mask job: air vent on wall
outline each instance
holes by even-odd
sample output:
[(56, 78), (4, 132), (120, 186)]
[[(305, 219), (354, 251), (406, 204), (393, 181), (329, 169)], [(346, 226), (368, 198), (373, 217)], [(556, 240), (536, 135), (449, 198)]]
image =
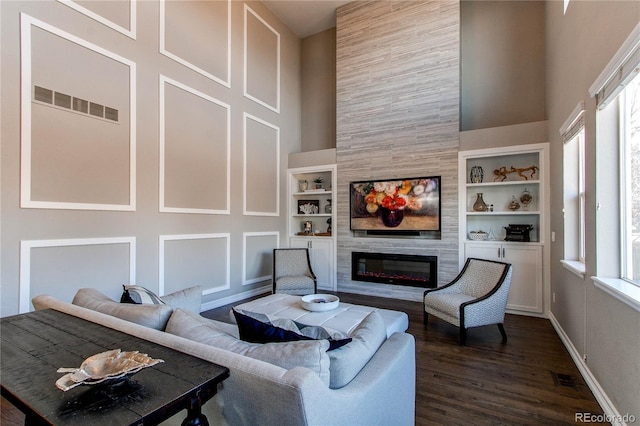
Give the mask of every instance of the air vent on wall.
[(38, 86), (34, 86), (34, 101), (48, 104), (59, 108), (73, 111), (114, 122), (119, 122), (119, 111), (116, 109), (59, 92)]

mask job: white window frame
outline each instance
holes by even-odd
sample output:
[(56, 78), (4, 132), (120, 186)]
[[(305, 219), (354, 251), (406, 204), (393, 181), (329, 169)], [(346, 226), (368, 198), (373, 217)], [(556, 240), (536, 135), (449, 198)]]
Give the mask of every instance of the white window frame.
[[(633, 247), (632, 224), (632, 170), (630, 149), (631, 137), (631, 112), (628, 107), (627, 97), (629, 85), (619, 94), (620, 142), (620, 211), (621, 215), (620, 220), (620, 232), (621, 238), (620, 257), (621, 279), (637, 286), (640, 284), (633, 280)], [(635, 84), (640, 84), (640, 74), (634, 78)]]
[(596, 287), (640, 312), (640, 287), (623, 278), (623, 244), (622, 239), (623, 206), (621, 201), (623, 197), (620, 179), (622, 170), (620, 146), (621, 129), (619, 125), (621, 108), (618, 95), (637, 73), (640, 62), (640, 24), (639, 22), (589, 89), (590, 96), (596, 99), (597, 108), (596, 145), (596, 206), (597, 210), (596, 221), (596, 276), (591, 277)]
[(560, 261), (567, 269), (580, 277), (584, 278), (586, 267), (585, 259), (586, 235), (586, 181), (585, 158), (585, 128), (584, 119), (585, 101), (580, 101), (559, 130), (564, 142), (563, 155), (563, 173), (564, 179), (563, 183), (564, 219), (564, 259)]
[(578, 191), (579, 203), (578, 216), (577, 220), (579, 224), (578, 249), (578, 260), (584, 264), (586, 261), (586, 240), (586, 186), (585, 143), (585, 130), (583, 124), (581, 131), (576, 135), (578, 147), (578, 159), (579, 163), (578, 170)]

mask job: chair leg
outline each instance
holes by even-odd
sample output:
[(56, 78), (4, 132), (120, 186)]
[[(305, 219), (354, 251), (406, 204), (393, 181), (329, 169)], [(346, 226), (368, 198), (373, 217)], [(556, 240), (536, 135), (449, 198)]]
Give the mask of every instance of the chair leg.
[(502, 323), (497, 324), (498, 327), (502, 336), (502, 343), (506, 343), (507, 341), (507, 336), (504, 327)]
[(426, 324), (428, 323), (428, 316), (429, 314), (425, 311), (423, 311), (423, 323)]
[(460, 329), (459, 338), (460, 342), (459, 342), (461, 346), (466, 346), (466, 330), (464, 327), (460, 327), (459, 331)]

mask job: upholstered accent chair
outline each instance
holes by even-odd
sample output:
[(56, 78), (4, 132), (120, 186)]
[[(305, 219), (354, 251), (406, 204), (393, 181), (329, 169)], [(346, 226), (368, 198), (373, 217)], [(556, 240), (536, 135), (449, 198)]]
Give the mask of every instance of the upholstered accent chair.
[(429, 314), (432, 314), (446, 321), (459, 327), (460, 345), (466, 345), (466, 332), (468, 328), (497, 324), (502, 336), (502, 342), (506, 344), (507, 336), (503, 325), (512, 272), (512, 265), (508, 263), (472, 258), (468, 258), (462, 270), (456, 278), (448, 284), (436, 289), (426, 290), (424, 294), (424, 323), (427, 324)]
[(315, 294), (317, 291), (317, 281), (311, 266), (308, 249), (304, 248), (289, 248), (285, 249), (273, 249), (273, 293), (284, 293), (294, 295), (302, 295)]

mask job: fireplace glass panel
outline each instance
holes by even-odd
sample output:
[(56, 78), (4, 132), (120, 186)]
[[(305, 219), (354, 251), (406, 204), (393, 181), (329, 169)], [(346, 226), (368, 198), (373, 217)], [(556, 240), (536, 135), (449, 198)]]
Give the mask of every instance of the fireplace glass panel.
[(431, 256), (407, 255), (398, 254), (376, 253), (352, 252), (352, 280), (410, 286), (416, 287), (433, 288), (437, 286), (437, 256)]

